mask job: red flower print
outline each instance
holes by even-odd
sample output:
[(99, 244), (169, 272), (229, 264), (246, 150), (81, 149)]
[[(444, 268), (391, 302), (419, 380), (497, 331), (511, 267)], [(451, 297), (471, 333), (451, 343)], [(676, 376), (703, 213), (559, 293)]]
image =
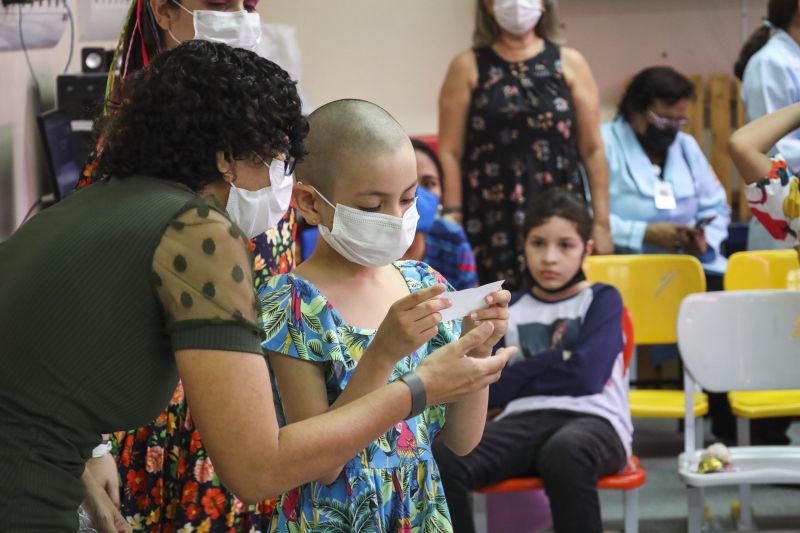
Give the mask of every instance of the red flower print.
[(140, 492), (144, 489), (146, 481), (146, 473), (142, 468), (137, 471), (128, 471), (127, 476), (127, 485), (131, 492), (134, 493)]
[(149, 433), (147, 427), (141, 427), (143, 428), (139, 428), (136, 432), (136, 438), (138, 442), (143, 442), (147, 441)]
[(177, 474), (178, 478), (182, 478), (185, 472), (186, 468), (186, 463), (185, 458), (182, 454), (178, 459), (177, 469)]
[(202, 447), (202, 443), (198, 432), (194, 430), (191, 434), (190, 449), (190, 454), (193, 455)]
[(150, 505), (151, 501), (149, 496), (147, 493), (143, 493), (137, 497), (136, 502), (137, 509), (142, 510), (147, 509)]
[(207, 490), (201, 501), (206, 514), (212, 519), (217, 519), (224, 512), (226, 503), (226, 497), (219, 488), (212, 488)]
[(184, 484), (181, 502), (182, 505), (197, 501), (198, 483), (194, 481), (188, 481)]
[(145, 465), (147, 473), (157, 473), (161, 471), (163, 465), (164, 453), (164, 448), (156, 446), (154, 447), (148, 447), (147, 452)]
[(188, 520), (193, 522), (199, 517), (200, 513), (199, 506), (193, 503), (185, 507), (185, 513)]
[(156, 506), (161, 506), (163, 502), (163, 478), (159, 478), (157, 482), (155, 487), (152, 487), (151, 494), (153, 501)]

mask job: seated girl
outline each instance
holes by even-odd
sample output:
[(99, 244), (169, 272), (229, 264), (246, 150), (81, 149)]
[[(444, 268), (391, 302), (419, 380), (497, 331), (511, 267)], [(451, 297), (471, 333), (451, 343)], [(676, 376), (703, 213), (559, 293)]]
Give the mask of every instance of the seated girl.
[[(456, 339), (461, 329), (461, 320), (443, 322), (440, 312), (451, 304), (444, 298), (445, 280), (423, 262), (395, 261), (405, 253), (414, 236), (418, 216), (414, 200), (417, 186), (415, 155), (409, 140), (395, 120), (381, 108), (363, 101), (343, 100), (325, 105), (310, 115), (309, 155), (296, 169), (295, 203), (306, 222), (319, 227), (319, 239), (312, 255), (291, 274), (273, 277), (262, 292), (269, 361), (275, 373), (280, 406), (288, 422), (300, 421), (348, 403), (391, 380), (404, 379), (430, 352)], [(439, 474), (430, 447), (436, 437), (457, 454), (467, 454), (479, 440), (484, 426), (488, 389), (448, 404), (412, 410), (410, 416), (346, 463), (319, 479), (281, 496), (269, 531), (311, 530), (323, 524), (336, 531), (452, 531)], [(484, 343), (468, 354), (474, 357), (487, 357), (506, 330), (510, 292), (499, 291), (487, 297), (488, 308), (473, 313), (464, 322), (464, 330), (476, 327), (494, 331)]]
[(433, 451), (440, 469), (455, 530), (460, 533), (474, 531), (467, 495), (471, 490), (515, 477), (542, 476), (556, 531), (586, 533), (603, 531), (596, 485), (598, 478), (622, 470), (631, 452), (632, 427), (628, 403), (628, 385), (623, 361), (622, 306), (621, 296), (613, 286), (586, 282), (581, 266), (594, 245), (590, 239), (592, 222), (586, 208), (566, 190), (554, 189), (536, 197), (528, 210), (524, 225), (526, 263), (529, 276), (527, 290), (512, 297), (506, 345), (519, 347), (519, 352), (490, 391), (489, 407), (503, 409), (497, 418), (487, 424), (482, 440), (472, 452), (462, 458), (436, 442)]

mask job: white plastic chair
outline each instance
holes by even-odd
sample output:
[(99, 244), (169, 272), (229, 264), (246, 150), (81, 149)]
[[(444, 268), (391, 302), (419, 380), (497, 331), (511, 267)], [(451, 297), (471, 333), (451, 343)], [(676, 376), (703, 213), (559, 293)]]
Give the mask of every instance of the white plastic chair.
[[(759, 291), (718, 292), (690, 295), (681, 303), (677, 327), (678, 343), (686, 370), (684, 383), (687, 391), (694, 390), (695, 381), (706, 390), (713, 392), (726, 392), (732, 390), (771, 390), (800, 388), (800, 291), (765, 290)], [(693, 412), (690, 403), (686, 409), (685, 451), (679, 457), (679, 476), (687, 486), (689, 507), (688, 520), (688, 533), (700, 533), (703, 522), (703, 488), (714, 486), (783, 483), (800, 484), (800, 447), (768, 446), (736, 447), (730, 448), (735, 471), (700, 475), (697, 470), (701, 450), (695, 449)], [(748, 525), (751, 519), (749, 507), (741, 510), (740, 525)]]

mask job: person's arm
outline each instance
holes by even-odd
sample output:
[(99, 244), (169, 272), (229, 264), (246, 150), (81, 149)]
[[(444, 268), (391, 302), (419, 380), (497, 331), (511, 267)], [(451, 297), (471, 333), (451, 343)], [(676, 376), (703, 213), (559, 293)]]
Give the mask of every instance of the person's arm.
[[(760, 62), (757, 74), (761, 82), (754, 94), (749, 94), (749, 98), (759, 98), (761, 102), (754, 106), (749, 102), (744, 102), (748, 108), (754, 107), (763, 109), (763, 115), (770, 114), (800, 101), (800, 97), (796, 82), (792, 80), (796, 75), (781, 58), (768, 59)], [(794, 172), (800, 171), (800, 132), (795, 129), (787, 132), (774, 143), (775, 148), (785, 159), (790, 169)]]
[(621, 324), (622, 310), (622, 299), (614, 287), (603, 287), (595, 293), (595, 298), (586, 314), (578, 339), (571, 350), (549, 349), (536, 354), (505, 369), (500, 380), (490, 387), (489, 407), (503, 406), (520, 397), (539, 395), (584, 396), (601, 393), (610, 376), (616, 360), (623, 348)]
[[(345, 389), (331, 406), (328, 402), (325, 375), (326, 365), (271, 351), (269, 355), (271, 365), (276, 377), (287, 422), (301, 421), (340, 407), (362, 397), (386, 384), (397, 361), (412, 352), (436, 335), (441, 317), (440, 311), (450, 306), (445, 297), (439, 298), (445, 290), (444, 285), (436, 285), (411, 294), (393, 304), (370, 345), (363, 353)], [(346, 461), (315, 479), (325, 485), (335, 482)], [(286, 309), (291, 313), (293, 305)]]
[[(449, 67), (439, 95), (439, 131), (438, 135), (439, 155), (444, 173), (443, 180), (443, 205), (445, 212), (455, 208), (460, 208), (462, 203), (462, 187), (461, 164), (465, 142), (466, 124), (472, 91), (477, 84), (478, 74), (474, 53), (469, 49), (455, 57)], [(459, 223), (462, 220), (459, 213), (447, 213), (454, 214)]]
[(580, 158), (587, 172), (590, 189), (594, 222), (593, 234), (596, 254), (613, 254), (613, 247), (609, 217), (608, 180), (608, 167), (604, 152), (604, 146), (600, 130), (599, 94), (596, 83), (589, 66), (584, 57), (574, 49), (562, 48), (562, 58), (565, 68), (565, 75), (570, 88), (575, 109), (577, 125), (577, 145)]
[[(196, 424), (215, 466), (215, 470), (225, 485), (245, 503), (250, 504), (286, 491), (321, 476), (347, 461), (399, 421), (407, 417), (411, 408), (411, 394), (403, 382), (393, 382), (346, 405), (314, 417), (278, 428), (267, 366), (261, 355), (210, 350), (181, 350), (175, 353), (179, 371)], [(424, 383), (428, 405), (443, 403), (482, 389), (497, 380), (512, 351), (503, 349), (493, 357), (484, 359), (466, 358), (465, 353), (479, 346), (491, 335), (492, 327), (488, 324), (477, 328), (457, 341), (438, 350), (423, 361), (416, 372)]]
[[(485, 427), (488, 396), (488, 388), (475, 392), (447, 405), (446, 414), (446, 421), (439, 436), (450, 450), (459, 455), (466, 455), (479, 443)], [(490, 321), (494, 327), (494, 333), (482, 346), (470, 353), (471, 357), (483, 358), (491, 356), (492, 350), (496, 343), (500, 341), (507, 330), (509, 317), (508, 306), (511, 296), (510, 292), (503, 290), (487, 296), (488, 308), (473, 312), (470, 316), (464, 319), (463, 323), (466, 331), (470, 331), (477, 324)]]
[(772, 168), (772, 160), (767, 154), (778, 141), (790, 132), (800, 127), (800, 103), (796, 103), (769, 114), (761, 117), (743, 126), (732, 135), (728, 142), (728, 151), (745, 184), (752, 184), (765, 177), (769, 174)]

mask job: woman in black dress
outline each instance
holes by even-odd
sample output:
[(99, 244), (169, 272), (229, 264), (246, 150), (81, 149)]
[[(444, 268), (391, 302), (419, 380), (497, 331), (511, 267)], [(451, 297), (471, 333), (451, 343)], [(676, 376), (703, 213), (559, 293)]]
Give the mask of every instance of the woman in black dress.
[(551, 0), (478, 0), (473, 48), (456, 56), (450, 66), (440, 94), (439, 138), (442, 161), (445, 173), (444, 211), (463, 223), (475, 251), (479, 277), (482, 283), (504, 278), (508, 289), (519, 289), (523, 270), (522, 253), (523, 247), (519, 231), (527, 204), (539, 191), (556, 186), (566, 188), (587, 199), (581, 167), (586, 169), (594, 214), (593, 236), (598, 253), (611, 253), (613, 249), (609, 232), (607, 167), (599, 127), (599, 106), (597, 88), (588, 65), (580, 52), (552, 43), (557, 21)]

